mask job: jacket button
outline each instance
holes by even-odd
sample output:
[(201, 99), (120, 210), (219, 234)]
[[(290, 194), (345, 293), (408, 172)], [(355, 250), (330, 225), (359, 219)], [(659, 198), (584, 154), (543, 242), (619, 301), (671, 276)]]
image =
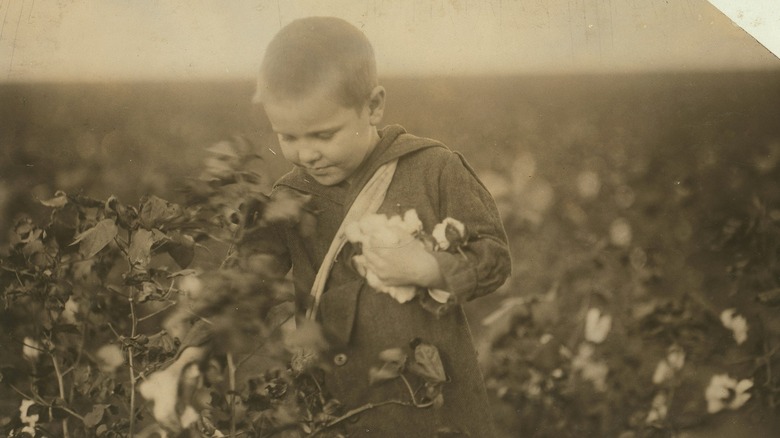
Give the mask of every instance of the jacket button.
[(340, 354), (336, 354), (333, 358), (333, 361), (336, 366), (341, 366), (345, 365), (348, 359), (347, 355), (342, 353), (338, 353)]

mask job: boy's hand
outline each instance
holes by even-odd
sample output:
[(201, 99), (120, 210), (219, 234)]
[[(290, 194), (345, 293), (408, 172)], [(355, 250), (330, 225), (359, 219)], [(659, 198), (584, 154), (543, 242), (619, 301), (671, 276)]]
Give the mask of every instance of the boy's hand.
[(425, 249), (424, 243), (410, 236), (409, 238), (396, 245), (364, 245), (362, 255), (356, 256), (358, 264), (362, 264), (371, 271), (383, 282), (389, 286), (417, 286), (429, 288), (445, 288), (444, 279), (440, 271), (437, 261), (433, 255)]

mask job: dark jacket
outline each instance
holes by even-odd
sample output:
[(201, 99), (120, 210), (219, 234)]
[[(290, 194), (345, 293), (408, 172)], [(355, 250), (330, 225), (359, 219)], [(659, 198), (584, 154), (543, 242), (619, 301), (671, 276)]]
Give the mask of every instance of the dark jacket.
[[(418, 338), (437, 347), (450, 381), (443, 386), (444, 406), (438, 409), (388, 405), (362, 412), (355, 422), (345, 422), (349, 436), (406, 437), (433, 437), (439, 429), (461, 430), (479, 438), (494, 436), (491, 414), (467, 321), (459, 304), (439, 318), (415, 301), (403, 304), (370, 288), (349, 263), (353, 250), (349, 244), (336, 261), (322, 298), (318, 317), (334, 343), (332, 372), (325, 374), (326, 388), (349, 409), (368, 403), (394, 399), (408, 400), (408, 392), (399, 379), (377, 385), (369, 385), (369, 368), (381, 365), (378, 354), (386, 349), (407, 346), (412, 339)], [(382, 129), (380, 142), (356, 173), (351, 185), (321, 186), (297, 168), (277, 181), (274, 191), (293, 190), (313, 196), (308, 207), (317, 214), (316, 237), (304, 238), (290, 229), (284, 235), (286, 251), (281, 261), (293, 270), (300, 312), (304, 312), (311, 286), (319, 266), (346, 212), (363, 185), (383, 163), (398, 157), (398, 166), (379, 214), (396, 215), (415, 208), (428, 234), (444, 218), (451, 217), (463, 222), (476, 238), (465, 247), (466, 259), (459, 253), (435, 252), (449, 291), (457, 296), (458, 303), (495, 291), (507, 278), (511, 267), (506, 236), (493, 199), (461, 156), (435, 141), (412, 136), (397, 125)]]

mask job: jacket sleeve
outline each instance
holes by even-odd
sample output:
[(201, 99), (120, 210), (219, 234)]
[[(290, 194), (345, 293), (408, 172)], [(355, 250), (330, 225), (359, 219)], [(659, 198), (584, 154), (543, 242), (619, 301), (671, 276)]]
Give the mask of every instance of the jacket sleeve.
[(511, 273), (511, 262), (506, 233), (503, 226), (494, 200), (463, 157), (457, 153), (452, 153), (448, 157), (439, 177), (439, 210), (440, 220), (450, 217), (459, 221), (465, 225), (471, 239), (463, 249), (463, 254), (439, 251), (433, 252), (447, 286), (446, 290), (454, 295), (457, 302), (464, 302), (494, 291), (504, 283)]

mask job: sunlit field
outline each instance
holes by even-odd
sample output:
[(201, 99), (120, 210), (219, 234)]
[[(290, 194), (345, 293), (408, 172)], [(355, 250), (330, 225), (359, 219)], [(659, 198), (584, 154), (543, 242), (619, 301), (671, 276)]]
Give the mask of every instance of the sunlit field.
[[(512, 248), (513, 276), (498, 292), (466, 305), (499, 429), (504, 437), (666, 437), (680, 431), (696, 436), (771, 436), (780, 401), (780, 184), (780, 72), (747, 72), (590, 76), (467, 77), (388, 78), (383, 82), (388, 92), (387, 124), (400, 124), (416, 135), (434, 138), (463, 153), (499, 205)], [(184, 182), (200, 174), (207, 147), (224, 139), (245, 138), (264, 159), (257, 166), (267, 187), (288, 169), (260, 111), (251, 107), (252, 82), (191, 83), (4, 84), (0, 88), (0, 254), (7, 255), (14, 223), (23, 213), (44, 222), (50, 211), (38, 201), (52, 198), (57, 190), (132, 203), (149, 193), (179, 203)], [(0, 367), (25, 370), (15, 319), (1, 319)], [(21, 395), (0, 383), (0, 432), (19, 426), (18, 411)]]

